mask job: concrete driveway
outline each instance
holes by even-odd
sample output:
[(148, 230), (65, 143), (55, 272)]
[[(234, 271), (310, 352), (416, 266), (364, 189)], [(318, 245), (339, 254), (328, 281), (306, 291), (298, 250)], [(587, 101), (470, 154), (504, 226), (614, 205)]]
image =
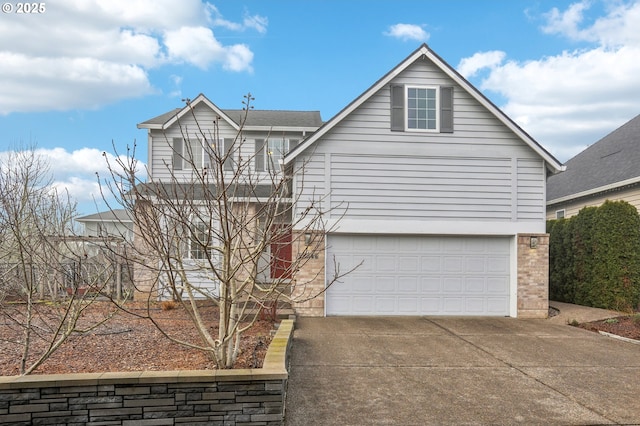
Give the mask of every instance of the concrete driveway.
[(524, 424), (529, 425), (640, 424), (640, 346), (546, 320), (522, 320), (506, 318), (396, 317), (330, 317), (326, 318), (301, 318), (297, 321), (290, 365), (289, 388), (286, 403), (286, 425), (365, 425), (369, 424), (396, 425), (501, 425)]

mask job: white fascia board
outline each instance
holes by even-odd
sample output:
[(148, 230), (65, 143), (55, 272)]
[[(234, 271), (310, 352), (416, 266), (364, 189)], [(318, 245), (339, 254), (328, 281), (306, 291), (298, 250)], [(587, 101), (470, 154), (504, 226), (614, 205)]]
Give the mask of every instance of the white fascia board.
[(429, 49), (425, 49), (425, 55), (453, 80), (470, 94), (475, 99), (480, 103), (530, 147), (552, 167), (557, 172), (563, 171), (567, 168), (546, 151), (524, 131), (510, 119), (498, 108), (457, 72), (445, 63)]
[[(402, 220), (389, 221), (373, 220), (341, 219), (328, 219), (325, 228), (329, 233), (370, 234), (394, 234), (417, 235), (448, 235), (471, 236), (511, 236), (523, 233), (546, 233), (546, 220), (524, 222), (502, 221), (436, 221)], [(307, 223), (302, 221), (293, 227), (297, 230), (304, 230)]]
[(184, 116), (189, 113), (191, 113), (191, 109), (196, 107), (199, 103), (203, 102), (212, 110), (223, 119), (231, 126), (237, 131), (240, 130), (240, 126), (232, 120), (219, 108), (213, 103), (203, 94), (199, 94), (189, 105), (187, 105), (179, 112), (164, 124), (160, 125), (160, 127), (148, 127), (150, 128), (154, 128), (162, 130), (165, 130), (171, 126)]
[(425, 44), (390, 72), (381, 79), (354, 101), (330, 120), (300, 146), (296, 150), (293, 155), (284, 157), (284, 165), (292, 162), (298, 154), (302, 152), (360, 106), (379, 90), (390, 82), (423, 55), (425, 56), (480, 103), (530, 147), (556, 172), (564, 171), (565, 167), (560, 162), (547, 152), (525, 132), (459, 74), (432, 51)]
[(244, 126), (243, 129), (245, 131), (268, 132), (302, 132), (300, 133), (309, 132), (314, 132), (318, 130), (318, 127), (306, 127), (272, 126)]
[(587, 190), (577, 193), (554, 199), (547, 202), (547, 206), (551, 206), (555, 204), (562, 203), (587, 196), (595, 195), (599, 193), (617, 189), (625, 186), (635, 184), (640, 182), (640, 176), (617, 182), (599, 187)]
[(378, 91), (396, 77), (422, 55), (426, 50), (426, 46), (423, 46), (403, 62), (396, 67), (348, 105), (341, 111), (322, 126), (302, 144), (297, 147), (293, 155), (286, 155), (284, 158), (284, 164), (286, 165), (291, 163), (299, 153), (303, 152), (311, 145), (359, 107)]
[(140, 123), (135, 126), (139, 129), (162, 130), (163, 128), (163, 124), (148, 124)]

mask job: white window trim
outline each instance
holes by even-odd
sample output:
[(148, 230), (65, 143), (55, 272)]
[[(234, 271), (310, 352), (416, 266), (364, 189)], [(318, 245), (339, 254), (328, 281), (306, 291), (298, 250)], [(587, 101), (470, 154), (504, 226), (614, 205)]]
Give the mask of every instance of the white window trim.
[[(404, 127), (406, 132), (433, 133), (440, 133), (440, 86), (434, 85), (404, 85)], [(408, 116), (409, 104), (408, 93), (410, 89), (435, 89), (436, 93), (436, 103), (435, 107), (436, 119), (436, 125), (434, 129), (429, 129), (409, 128), (408, 123), (409, 118)]]
[(566, 213), (564, 208), (560, 210), (557, 210), (555, 214), (557, 220), (558, 219), (565, 218)]
[(277, 167), (276, 171), (280, 171), (280, 164), (284, 157), (289, 151), (290, 143), (290, 138), (269, 138), (265, 140), (264, 153), (264, 164), (265, 172), (268, 172), (270, 169), (272, 161), (270, 156), (271, 154), (269, 148), (269, 141), (282, 140), (283, 142), (283, 151), (281, 154), (280, 158), (277, 162), (273, 162), (274, 166)]
[[(207, 151), (207, 147), (211, 147), (212, 140), (206, 140), (205, 138), (199, 139), (186, 139), (182, 138), (182, 151), (180, 154), (182, 165), (178, 171), (186, 171), (193, 170), (192, 165), (189, 159), (189, 151), (190, 149), (193, 156), (196, 142), (199, 142), (200, 156), (200, 164), (195, 166), (200, 170), (210, 167), (209, 161), (209, 154)], [(216, 143), (213, 144), (218, 153), (224, 143), (223, 138), (218, 138)]]

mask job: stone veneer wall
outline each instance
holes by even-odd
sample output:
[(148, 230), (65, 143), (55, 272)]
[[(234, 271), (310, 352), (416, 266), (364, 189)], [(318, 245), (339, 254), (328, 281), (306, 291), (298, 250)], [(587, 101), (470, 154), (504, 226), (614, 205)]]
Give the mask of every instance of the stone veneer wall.
[[(303, 316), (312, 316), (319, 317), (324, 316), (325, 265), (325, 235), (321, 232), (312, 233), (313, 243), (306, 247), (303, 233), (294, 231), (292, 249), (292, 258), (294, 261), (303, 256), (307, 257), (303, 266), (296, 272), (295, 281), (292, 285), (292, 306), (297, 314)], [(301, 302), (296, 302), (296, 300), (301, 300)]]
[(288, 375), (286, 367), (287, 353), (292, 340), (293, 320), (284, 320), (281, 324), (270, 346), (262, 369), (183, 371), (148, 371), (144, 372), (22, 376), (0, 377), (0, 425), (29, 425), (54, 424), (139, 426), (146, 425), (177, 425), (181, 424), (198, 425), (279, 425), (283, 424), (286, 386)]
[[(517, 239), (517, 275), (518, 285), (517, 302), (518, 318), (548, 318), (548, 299), (549, 293), (548, 289), (549, 279), (549, 234), (518, 234)], [(537, 238), (537, 247), (531, 248), (531, 237)]]

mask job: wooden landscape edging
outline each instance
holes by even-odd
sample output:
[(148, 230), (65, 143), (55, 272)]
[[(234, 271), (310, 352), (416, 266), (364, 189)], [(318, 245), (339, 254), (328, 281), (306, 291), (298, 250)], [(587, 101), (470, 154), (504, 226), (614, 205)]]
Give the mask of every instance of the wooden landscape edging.
[(94, 422), (116, 422), (121, 425), (171, 425), (186, 422), (207, 424), (224, 421), (250, 425), (280, 425), (283, 420), (285, 395), (288, 376), (287, 365), (288, 350), (291, 346), (294, 320), (283, 320), (273, 338), (260, 369), (119, 372), (43, 375), (13, 376), (0, 376), (0, 425), (36, 424), (45, 419), (49, 422), (83, 424)]

